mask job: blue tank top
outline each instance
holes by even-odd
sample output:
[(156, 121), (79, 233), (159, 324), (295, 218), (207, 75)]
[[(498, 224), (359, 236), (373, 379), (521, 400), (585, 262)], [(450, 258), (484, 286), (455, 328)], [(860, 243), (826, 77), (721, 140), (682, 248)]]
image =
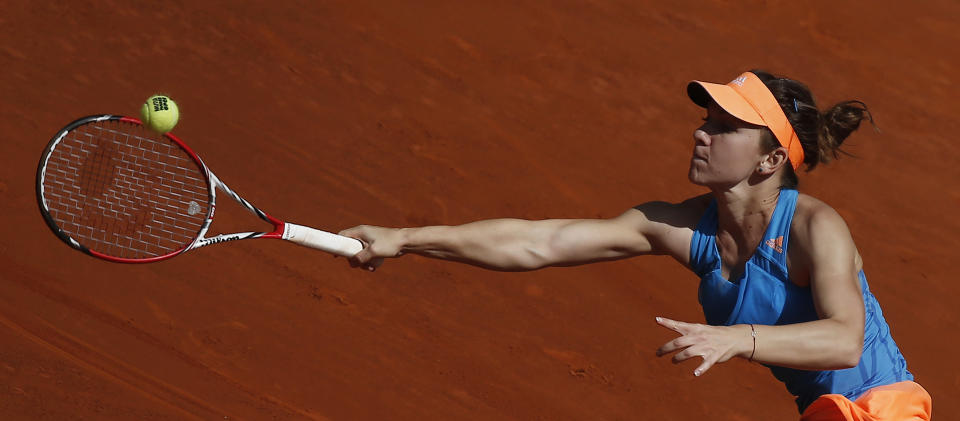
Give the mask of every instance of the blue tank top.
[[(797, 286), (789, 279), (786, 258), (791, 224), (798, 194), (794, 189), (783, 189), (762, 241), (753, 255), (746, 263), (742, 274), (732, 282), (722, 278), (720, 255), (715, 241), (718, 223), (717, 202), (713, 201), (698, 223), (691, 241), (691, 267), (701, 278), (699, 289), (699, 299), (708, 325), (728, 325), (742, 324), (781, 325), (818, 320), (810, 288)], [(907, 370), (905, 360), (892, 338), (877, 300), (870, 291), (863, 270), (858, 275), (865, 307), (865, 323), (863, 352), (858, 366), (848, 369), (819, 371), (803, 370), (767, 365), (777, 379), (784, 383), (790, 393), (794, 394), (800, 413), (820, 395), (836, 393), (853, 400), (871, 388), (913, 379), (913, 375)]]

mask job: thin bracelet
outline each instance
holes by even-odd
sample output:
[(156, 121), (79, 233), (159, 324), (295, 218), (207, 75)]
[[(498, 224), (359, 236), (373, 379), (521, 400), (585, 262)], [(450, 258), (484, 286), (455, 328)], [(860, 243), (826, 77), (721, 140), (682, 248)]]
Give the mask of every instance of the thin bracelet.
[(750, 356), (748, 360), (749, 362), (753, 362), (753, 358), (755, 354), (756, 349), (756, 345), (757, 333), (755, 329), (753, 324), (750, 324), (751, 331), (751, 335), (753, 340), (753, 349)]

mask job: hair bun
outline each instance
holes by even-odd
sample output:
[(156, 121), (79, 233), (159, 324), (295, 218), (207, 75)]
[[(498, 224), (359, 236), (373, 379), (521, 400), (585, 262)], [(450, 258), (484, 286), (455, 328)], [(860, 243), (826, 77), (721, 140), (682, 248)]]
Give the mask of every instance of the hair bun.
[(849, 135), (859, 128), (861, 121), (868, 117), (873, 124), (873, 118), (864, 102), (857, 100), (849, 100), (837, 104), (826, 110), (821, 117), (821, 141), (819, 146), (820, 152), (820, 162), (826, 163), (830, 160), (839, 156), (839, 148)]

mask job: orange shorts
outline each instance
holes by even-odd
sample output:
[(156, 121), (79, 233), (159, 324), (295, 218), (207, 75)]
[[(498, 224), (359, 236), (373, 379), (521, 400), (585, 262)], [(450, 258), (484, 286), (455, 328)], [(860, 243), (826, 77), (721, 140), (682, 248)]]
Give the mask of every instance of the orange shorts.
[(801, 416), (801, 421), (928, 421), (931, 417), (932, 400), (926, 390), (918, 384), (912, 381), (904, 381), (888, 385), (875, 387), (869, 390), (854, 401), (850, 400), (839, 394), (829, 394), (821, 396), (808, 406)]

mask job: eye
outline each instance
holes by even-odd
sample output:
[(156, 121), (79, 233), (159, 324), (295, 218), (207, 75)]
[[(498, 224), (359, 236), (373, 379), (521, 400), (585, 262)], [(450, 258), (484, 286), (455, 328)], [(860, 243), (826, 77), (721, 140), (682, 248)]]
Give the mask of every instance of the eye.
[(705, 117), (701, 120), (704, 121), (704, 127), (707, 127), (711, 129), (716, 133), (725, 133), (737, 130), (725, 121), (712, 119), (708, 117)]

